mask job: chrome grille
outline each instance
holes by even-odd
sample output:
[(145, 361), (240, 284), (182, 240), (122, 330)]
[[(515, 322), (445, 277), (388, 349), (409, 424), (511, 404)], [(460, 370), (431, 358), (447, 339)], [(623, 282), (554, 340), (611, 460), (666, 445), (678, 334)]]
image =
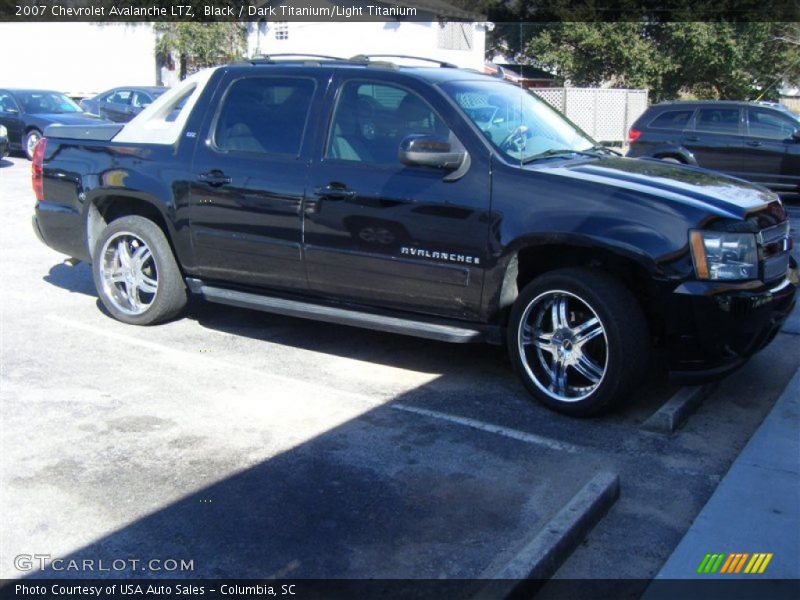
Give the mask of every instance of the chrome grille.
[(790, 234), (789, 221), (784, 221), (783, 223), (763, 229), (757, 234), (757, 238), (761, 260), (762, 279), (767, 282), (780, 279), (786, 276), (789, 266)]

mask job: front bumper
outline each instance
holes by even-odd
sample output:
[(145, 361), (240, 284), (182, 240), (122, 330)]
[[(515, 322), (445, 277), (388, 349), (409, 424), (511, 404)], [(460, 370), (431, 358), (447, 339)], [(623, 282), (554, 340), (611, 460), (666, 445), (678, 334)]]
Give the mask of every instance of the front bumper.
[(783, 281), (767, 286), (759, 282), (736, 284), (694, 281), (684, 283), (674, 290), (667, 309), (666, 334), (668, 358), (672, 379), (685, 382), (700, 382), (720, 377), (744, 364), (748, 358), (765, 347), (772, 341), (795, 306), (798, 281), (797, 263), (791, 259), (788, 275)]

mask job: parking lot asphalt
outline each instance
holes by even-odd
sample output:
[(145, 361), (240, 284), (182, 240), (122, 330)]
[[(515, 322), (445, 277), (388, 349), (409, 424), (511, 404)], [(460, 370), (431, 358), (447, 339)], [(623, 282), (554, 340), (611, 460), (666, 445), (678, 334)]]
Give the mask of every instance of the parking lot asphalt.
[[(0, 578), (32, 576), (14, 562), (16, 555), (33, 554), (111, 561), (122, 558), (193, 560), (192, 572), (124, 570), (123, 575), (206, 577), (489, 577), (507, 567), (598, 472), (619, 476), (620, 496), (556, 573), (556, 578), (650, 578), (660, 568), (799, 366), (798, 335), (788, 332), (719, 385), (682, 429), (671, 435), (649, 432), (641, 426), (677, 389), (654, 375), (623, 410), (600, 418), (580, 420), (559, 416), (530, 401), (500, 348), (453, 345), (194, 302), (184, 318), (158, 327), (138, 328), (117, 323), (99, 309), (88, 265), (71, 265), (36, 239), (29, 225), (33, 207), (28, 161), (15, 157), (0, 162), (0, 273), (3, 282), (0, 360), (1, 431), (0, 510), (4, 516), (0, 553)], [(41, 574), (71, 577), (104, 576), (96, 572), (60, 572), (50, 568)]]

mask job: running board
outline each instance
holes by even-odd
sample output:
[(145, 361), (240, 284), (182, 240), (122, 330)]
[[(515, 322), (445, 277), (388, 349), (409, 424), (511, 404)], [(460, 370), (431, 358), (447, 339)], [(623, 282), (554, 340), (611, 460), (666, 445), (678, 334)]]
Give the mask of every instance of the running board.
[(186, 278), (191, 291), (201, 294), (207, 301), (290, 316), (353, 326), (454, 343), (486, 342), (499, 343), (499, 328), (488, 326), (467, 327), (458, 321), (442, 319), (435, 322), (428, 320), (417, 320), (395, 316), (391, 316), (332, 306), (257, 294), (209, 286), (196, 279)]

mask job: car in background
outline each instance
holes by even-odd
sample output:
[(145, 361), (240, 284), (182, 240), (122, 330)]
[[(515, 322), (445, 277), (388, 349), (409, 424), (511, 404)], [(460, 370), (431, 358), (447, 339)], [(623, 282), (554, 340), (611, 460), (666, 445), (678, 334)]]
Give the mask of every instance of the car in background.
[(636, 120), (629, 132), (628, 139), (630, 146), (627, 156), (657, 158), (670, 162), (694, 165), (722, 172), (763, 185), (781, 194), (800, 195), (800, 119), (786, 108), (767, 103), (727, 101), (663, 102), (650, 107)]
[(10, 89), (0, 89), (0, 124), (8, 130), (9, 150), (22, 150), (28, 158), (32, 158), (34, 149), (46, 127), (53, 124), (76, 125), (95, 125), (104, 121), (97, 117), (84, 113), (76, 103), (62, 93), (48, 90)]
[(0, 160), (1, 160), (8, 155), (9, 151), (8, 136), (8, 132), (6, 127), (0, 124)]
[(92, 98), (85, 99), (80, 102), (80, 107), (88, 113), (116, 122), (125, 122), (129, 121), (168, 89), (164, 87), (121, 87), (108, 90)]

